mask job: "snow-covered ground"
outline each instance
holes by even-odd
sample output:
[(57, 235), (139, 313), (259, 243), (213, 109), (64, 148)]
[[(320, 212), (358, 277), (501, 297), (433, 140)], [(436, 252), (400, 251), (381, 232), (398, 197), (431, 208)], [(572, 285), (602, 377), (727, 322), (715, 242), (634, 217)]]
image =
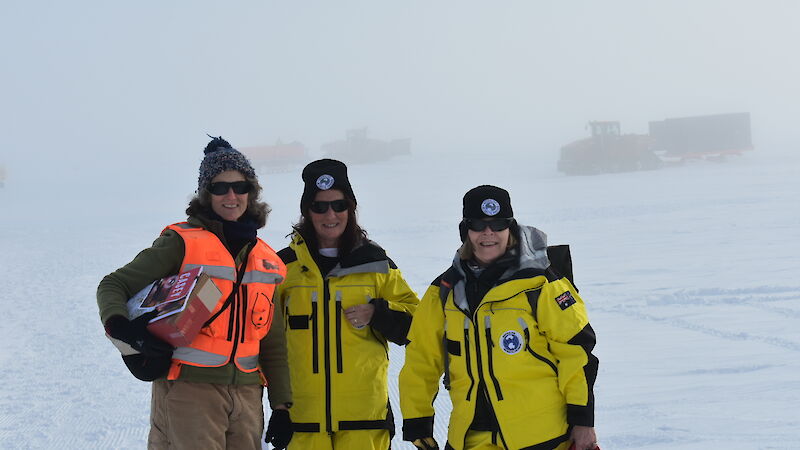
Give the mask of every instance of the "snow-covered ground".
[[(551, 243), (571, 244), (576, 278), (598, 336), (597, 431), (603, 449), (799, 449), (800, 359), (800, 200), (800, 157), (756, 151), (723, 163), (700, 163), (657, 171), (568, 178), (553, 171), (554, 163), (529, 155), (414, 156), (385, 163), (350, 166), (351, 180), (360, 204), (360, 220), (372, 238), (384, 246), (419, 294), (448, 264), (458, 243), (457, 225), (463, 192), (478, 184), (493, 183), (509, 189), (518, 221), (547, 231)], [(0, 288), (3, 346), (0, 352), (0, 448), (143, 448), (148, 428), (149, 385), (130, 377), (112, 345), (104, 338), (93, 298), (98, 281), (151, 243), (165, 224), (183, 219), (183, 208), (196, 180), (197, 159), (172, 178), (158, 182), (126, 175), (123, 169), (50, 177), (34, 171), (12, 175), (0, 194)], [(263, 175), (266, 197), (275, 211), (261, 236), (277, 248), (284, 246), (291, 222), (297, 218), (302, 183), (297, 172)], [(449, 407), (446, 395), (439, 395), (435, 437), (443, 444)], [(396, 374), (403, 360), (402, 348), (392, 347), (392, 392), (396, 399)], [(397, 438), (393, 448), (412, 448)], [(155, 179), (168, 172), (153, 168)]]

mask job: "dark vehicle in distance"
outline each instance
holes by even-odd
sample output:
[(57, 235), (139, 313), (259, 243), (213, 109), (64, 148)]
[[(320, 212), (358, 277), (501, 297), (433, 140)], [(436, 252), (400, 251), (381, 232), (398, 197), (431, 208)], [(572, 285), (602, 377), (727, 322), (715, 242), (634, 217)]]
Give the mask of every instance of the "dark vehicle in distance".
[(380, 140), (368, 137), (367, 128), (347, 130), (345, 139), (323, 144), (321, 150), (324, 157), (338, 159), (352, 163), (365, 163), (388, 160), (393, 157), (410, 154), (411, 139), (406, 138), (387, 141)]
[(733, 113), (668, 119), (649, 122), (649, 135), (621, 134), (619, 121), (589, 122), (592, 133), (591, 137), (573, 142), (561, 148), (558, 170), (569, 175), (581, 175), (655, 169), (667, 164), (681, 163), (693, 159), (721, 160), (728, 155), (740, 155), (743, 151), (752, 150), (750, 119), (749, 113)]
[(649, 132), (653, 140), (652, 150), (666, 157), (678, 157), (683, 159), (696, 158), (719, 157), (733, 154), (737, 155), (744, 151), (753, 149), (751, 137), (750, 118), (749, 112), (678, 118), (670, 118), (660, 121), (650, 121), (649, 126)]
[(632, 171), (658, 168), (661, 162), (651, 149), (650, 137), (646, 135), (628, 134), (620, 134), (620, 124), (616, 121), (594, 121), (587, 124), (591, 129), (591, 137), (573, 142), (562, 147), (560, 160), (558, 162), (558, 170), (570, 175), (585, 175), (603, 173)]

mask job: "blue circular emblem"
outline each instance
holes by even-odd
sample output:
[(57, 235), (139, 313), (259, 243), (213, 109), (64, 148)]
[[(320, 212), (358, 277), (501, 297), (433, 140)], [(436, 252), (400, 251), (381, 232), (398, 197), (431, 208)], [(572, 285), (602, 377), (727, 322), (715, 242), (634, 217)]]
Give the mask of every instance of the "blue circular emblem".
[(316, 185), (319, 189), (323, 190), (327, 190), (331, 188), (335, 181), (334, 177), (328, 174), (324, 174), (319, 177), (316, 181)]
[(486, 215), (490, 216), (494, 216), (500, 212), (500, 204), (494, 199), (490, 198), (483, 201), (481, 205), (481, 209)]
[(507, 354), (512, 355), (518, 353), (523, 347), (523, 340), (521, 335), (518, 331), (511, 330), (502, 334), (499, 340), (499, 345), (502, 350)]

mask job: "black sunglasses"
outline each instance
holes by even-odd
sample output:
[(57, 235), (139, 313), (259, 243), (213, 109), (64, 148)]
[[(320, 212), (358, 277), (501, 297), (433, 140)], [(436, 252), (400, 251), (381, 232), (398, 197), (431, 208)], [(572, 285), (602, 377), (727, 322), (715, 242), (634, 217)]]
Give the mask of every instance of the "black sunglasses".
[(211, 194), (218, 195), (224, 195), (228, 193), (229, 189), (233, 189), (235, 194), (244, 194), (248, 193), (252, 190), (253, 186), (249, 181), (238, 181), (234, 182), (215, 182), (208, 185), (207, 189)]
[(465, 219), (465, 223), (470, 230), (477, 232), (483, 232), (488, 227), (495, 232), (501, 231), (509, 228), (513, 220), (508, 218), (497, 218), (493, 219)]
[(315, 213), (319, 214), (323, 214), (327, 212), (329, 207), (332, 208), (334, 212), (342, 212), (346, 210), (348, 206), (346, 199), (338, 199), (340, 200), (326, 201), (313, 201), (310, 205), (310, 210)]

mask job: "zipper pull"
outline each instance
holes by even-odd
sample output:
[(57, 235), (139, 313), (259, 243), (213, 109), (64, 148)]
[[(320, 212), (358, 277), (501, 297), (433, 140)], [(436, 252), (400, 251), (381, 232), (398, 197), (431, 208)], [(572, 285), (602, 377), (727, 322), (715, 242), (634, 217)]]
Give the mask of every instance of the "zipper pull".
[(486, 334), (487, 332), (487, 341), (489, 346), (493, 348), (495, 346), (493, 341), (491, 338), (491, 321), (490, 316), (486, 315), (484, 319)]

